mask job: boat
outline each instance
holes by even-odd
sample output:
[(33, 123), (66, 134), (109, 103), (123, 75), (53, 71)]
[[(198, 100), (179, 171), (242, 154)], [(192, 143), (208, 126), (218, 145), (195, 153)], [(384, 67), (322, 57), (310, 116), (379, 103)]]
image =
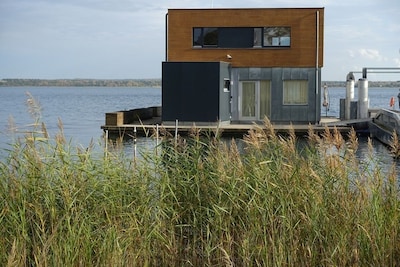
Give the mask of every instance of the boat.
[(395, 132), (399, 138), (400, 134), (400, 111), (387, 109), (380, 109), (372, 119), (369, 123), (370, 136), (375, 138), (384, 144), (391, 146), (393, 139), (393, 133)]

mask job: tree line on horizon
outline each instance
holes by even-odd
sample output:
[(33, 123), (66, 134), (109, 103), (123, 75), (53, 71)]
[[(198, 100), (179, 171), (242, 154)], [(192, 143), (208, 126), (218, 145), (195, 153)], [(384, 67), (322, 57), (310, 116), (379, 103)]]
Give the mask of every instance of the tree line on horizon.
[(81, 87), (92, 87), (90, 86), (97, 87), (161, 87), (161, 79), (2, 79), (0, 82), (0, 86), (55, 86), (74, 87), (72, 86)]
[[(16, 79), (0, 79), (0, 86), (6, 87), (21, 86), (42, 86), (79, 87), (148, 87), (161, 87), (161, 78), (147, 79), (20, 79)], [(369, 81), (369, 87), (400, 87), (400, 81)], [(322, 81), (321, 84), (322, 86), (326, 84), (329, 87), (346, 87), (346, 81)], [(356, 80), (355, 86), (357, 86), (357, 82)]]

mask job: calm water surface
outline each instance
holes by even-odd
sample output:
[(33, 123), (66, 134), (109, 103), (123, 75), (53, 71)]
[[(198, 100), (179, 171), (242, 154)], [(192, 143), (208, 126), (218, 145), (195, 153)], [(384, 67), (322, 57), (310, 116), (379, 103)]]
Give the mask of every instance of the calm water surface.
[[(102, 141), (103, 132), (100, 127), (105, 123), (105, 113), (121, 110), (161, 105), (161, 88), (130, 88), (124, 87), (120, 88), (96, 87), (0, 87), (0, 151), (7, 147), (12, 141), (14, 135), (10, 131), (9, 121), (11, 117), (18, 131), (27, 130), (33, 121), (30, 115), (26, 104), (28, 91), (41, 105), (41, 119), (46, 125), (50, 134), (54, 136), (58, 129), (58, 119), (62, 119), (65, 135), (72, 143), (86, 147), (92, 140), (98, 144)], [(399, 88), (369, 88), (370, 108), (389, 108), (390, 97), (397, 96)], [(321, 116), (325, 115), (339, 117), (340, 112), (339, 107), (340, 99), (345, 97), (346, 93), (345, 88), (329, 88), (330, 109), (321, 108)], [(389, 168), (393, 161), (388, 152), (387, 148), (378, 142), (374, 140), (374, 154), (384, 169)], [(360, 139), (359, 157), (363, 158), (368, 152), (366, 139)], [(131, 152), (131, 144), (127, 141), (126, 149)], [(144, 139), (139, 139), (137, 144), (149, 142)], [(357, 100), (357, 88), (355, 88), (355, 100)], [(395, 107), (399, 108), (397, 101)]]
[(28, 92), (39, 102), (42, 109), (42, 121), (45, 122), (50, 134), (55, 134), (58, 130), (58, 118), (62, 120), (66, 137), (79, 144), (84, 146), (89, 144), (91, 140), (97, 141), (101, 138), (103, 133), (100, 128), (105, 122), (105, 113), (110, 112), (129, 109), (161, 105), (161, 88), (141, 88), (75, 87), (0, 87), (0, 132), (3, 136), (0, 141), (2, 145), (10, 141), (8, 120), (12, 117), (18, 129), (21, 130), (25, 129), (27, 125), (33, 122), (26, 105), (27, 97), (26, 93)]

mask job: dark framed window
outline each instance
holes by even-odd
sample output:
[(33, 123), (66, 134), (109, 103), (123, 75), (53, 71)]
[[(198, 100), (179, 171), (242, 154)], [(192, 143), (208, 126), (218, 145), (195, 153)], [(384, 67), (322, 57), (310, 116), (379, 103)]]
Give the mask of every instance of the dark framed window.
[(291, 43), (291, 28), (289, 27), (264, 27), (263, 30), (263, 46), (266, 47), (290, 47)]
[(202, 28), (193, 28), (193, 46), (196, 47), (208, 47), (206, 46), (217, 47), (218, 45), (218, 28), (214, 27), (206, 27)]
[(291, 43), (291, 31), (290, 27), (195, 27), (193, 30), (193, 47), (199, 47), (230, 48), (246, 48), (290, 47)]
[(218, 28), (213, 28), (209, 27), (211, 28), (203, 28), (203, 46), (218, 46)]
[(201, 47), (203, 44), (203, 29), (201, 28), (193, 28), (193, 46), (196, 47)]

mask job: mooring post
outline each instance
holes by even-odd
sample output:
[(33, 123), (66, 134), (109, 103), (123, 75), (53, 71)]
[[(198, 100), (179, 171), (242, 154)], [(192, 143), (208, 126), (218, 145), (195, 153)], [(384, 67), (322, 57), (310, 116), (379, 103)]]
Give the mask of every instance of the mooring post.
[(354, 98), (354, 86), (355, 84), (354, 79), (348, 79), (346, 82), (346, 90), (345, 109), (345, 118), (346, 120), (350, 120), (351, 118), (351, 102)]
[(368, 91), (368, 80), (364, 78), (360, 78), (358, 82), (358, 119), (363, 119), (368, 118), (368, 108), (369, 104)]
[(134, 148), (133, 155), (134, 159), (134, 162), (136, 162), (136, 158), (137, 142), (137, 130), (135, 125), (134, 130), (133, 140)]

